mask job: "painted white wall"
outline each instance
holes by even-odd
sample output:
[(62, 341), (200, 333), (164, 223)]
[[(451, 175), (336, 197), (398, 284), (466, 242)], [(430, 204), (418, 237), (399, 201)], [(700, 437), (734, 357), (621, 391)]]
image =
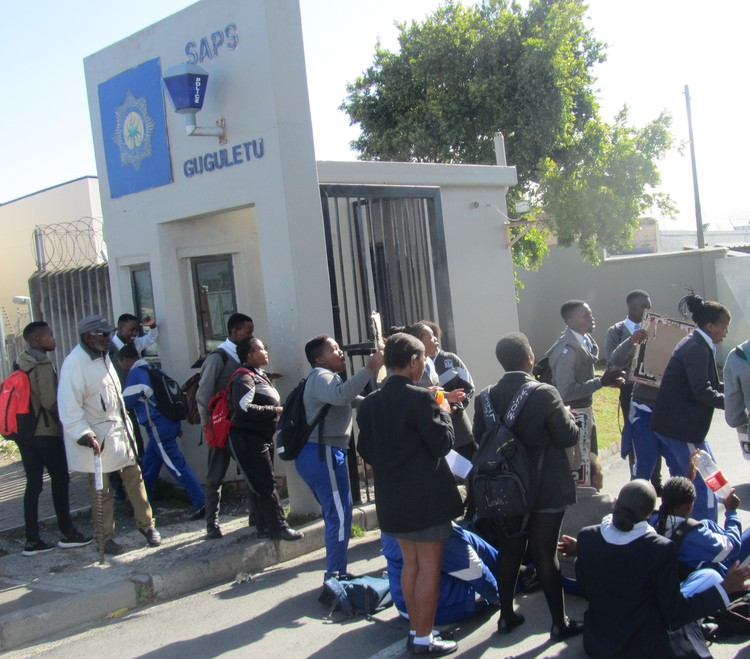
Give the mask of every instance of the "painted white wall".
[[(28, 279), (36, 270), (33, 232), (36, 225), (49, 225), (75, 221), (85, 218), (101, 218), (102, 212), (96, 177), (83, 177), (8, 202), (0, 206), (0, 228), (3, 238), (0, 266), (0, 307), (5, 307), (12, 324), (17, 330), (17, 306), (23, 313), (27, 312), (25, 305), (15, 305), (11, 300), (16, 295), (29, 296)], [(86, 253), (93, 263), (97, 258), (97, 243)], [(77, 241), (78, 245), (85, 248), (85, 242)]]

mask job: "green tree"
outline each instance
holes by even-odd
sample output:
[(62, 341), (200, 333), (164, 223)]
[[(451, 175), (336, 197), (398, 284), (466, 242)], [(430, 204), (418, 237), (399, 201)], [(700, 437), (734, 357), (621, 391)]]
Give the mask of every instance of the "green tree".
[(584, 0), (532, 0), (526, 10), (510, 0), (485, 0), (469, 8), (450, 0), (421, 22), (399, 23), (399, 51), (391, 52), (377, 44), (373, 64), (348, 87), (348, 94), (341, 107), (362, 132), (352, 144), (362, 159), (449, 163), (495, 163), (494, 135), (498, 130), (505, 135), (507, 158), (517, 168), (519, 185), (511, 191), (511, 200), (526, 197), (534, 203), (528, 219), (541, 219), (514, 247), (514, 262), (518, 267), (537, 268), (547, 251), (548, 228), (552, 229), (563, 246), (577, 242), (585, 259), (598, 263), (598, 248), (621, 248), (629, 243), (641, 213), (655, 204), (668, 213), (672, 207), (669, 197), (655, 191), (661, 179), (656, 164), (671, 147), (670, 116), (663, 114), (641, 129), (629, 126), (625, 107), (610, 125), (600, 118), (594, 88), (593, 66), (605, 60), (605, 44), (597, 40), (587, 25)]

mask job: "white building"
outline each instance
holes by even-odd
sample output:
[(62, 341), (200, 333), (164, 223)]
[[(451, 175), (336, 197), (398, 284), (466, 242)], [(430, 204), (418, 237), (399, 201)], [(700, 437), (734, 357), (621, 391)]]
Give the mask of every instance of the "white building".
[[(327, 332), (350, 348), (354, 368), (368, 339), (369, 311), (379, 309), (387, 323), (402, 324), (430, 316), (444, 327), (447, 347), (458, 352), (470, 368), (479, 387), (495, 381), (501, 372), (493, 356), (498, 336), (518, 328), (511, 254), (505, 242), (505, 193), (516, 181), (515, 168), (503, 166), (458, 166), (391, 163), (316, 163), (308, 101), (299, 8), (296, 0), (212, 0), (198, 3), (84, 60), (114, 303), (117, 313), (132, 310), (142, 288), (150, 295), (161, 330), (159, 351), (165, 369), (178, 379), (187, 379), (196, 360), (224, 339), (227, 315), (238, 310), (254, 317), (257, 336), (269, 343), (273, 370), (284, 374), (282, 395), (308, 370), (302, 349), (308, 337)], [(207, 97), (197, 122), (210, 127), (222, 118), (226, 127), (226, 145), (214, 137), (187, 136), (185, 124), (162, 94), (161, 77), (166, 70), (185, 61), (196, 63), (208, 72)]]

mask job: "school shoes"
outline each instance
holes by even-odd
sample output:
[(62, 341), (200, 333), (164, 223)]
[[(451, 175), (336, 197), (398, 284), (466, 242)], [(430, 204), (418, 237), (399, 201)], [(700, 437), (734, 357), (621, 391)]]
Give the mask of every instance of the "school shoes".
[(205, 538), (208, 539), (220, 539), (224, 536), (218, 524), (210, 524), (207, 526), (207, 530)]
[(161, 545), (161, 537), (158, 531), (155, 527), (151, 527), (147, 529), (138, 529), (141, 534), (145, 537), (148, 545), (152, 547), (157, 547)]
[(90, 536), (86, 536), (77, 530), (74, 529), (71, 533), (63, 536), (57, 544), (57, 546), (64, 549), (69, 548), (74, 548), (84, 546), (90, 544), (94, 538)]
[(582, 622), (576, 621), (566, 617), (566, 622), (564, 626), (552, 625), (550, 632), (550, 638), (554, 641), (564, 640), (579, 635), (583, 632), (584, 626)]
[(109, 539), (105, 541), (103, 549), (104, 553), (108, 555), (118, 555), (122, 554), (124, 550), (122, 546), (117, 543), (112, 539)]
[[(433, 642), (437, 640), (452, 640), (454, 633), (453, 631), (442, 630), (444, 631), (433, 630)], [(414, 645), (414, 635), (410, 634), (407, 638), (406, 644), (406, 648), (409, 652)]]
[[(301, 532), (287, 527), (283, 527), (279, 532), (278, 535), (273, 536), (273, 540), (294, 541), (299, 540), (305, 535)], [(257, 536), (260, 537), (260, 532)]]
[(33, 556), (37, 554), (49, 552), (54, 549), (54, 545), (47, 543), (40, 539), (35, 541), (27, 541), (22, 553), (23, 556)]
[(455, 641), (449, 640), (443, 640), (440, 638), (433, 638), (433, 641), (428, 645), (419, 645), (413, 642), (409, 649), (409, 652), (414, 655), (425, 655), (440, 656), (450, 654), (457, 651), (458, 645)]
[(498, 621), (497, 630), (497, 634), (504, 635), (510, 633), (515, 628), (519, 626), (525, 622), (525, 618), (522, 614), (512, 613), (508, 616), (501, 616)]

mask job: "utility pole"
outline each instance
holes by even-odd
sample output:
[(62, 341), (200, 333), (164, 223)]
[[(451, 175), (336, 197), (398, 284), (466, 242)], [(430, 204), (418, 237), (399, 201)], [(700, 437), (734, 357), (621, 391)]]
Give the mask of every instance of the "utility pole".
[(684, 91), (686, 101), (690, 147), (693, 181), (697, 236), (698, 248), (705, 248), (705, 243), (701, 207), (699, 193), (695, 151), (694, 140), (693, 136), (689, 87), (685, 84)]

